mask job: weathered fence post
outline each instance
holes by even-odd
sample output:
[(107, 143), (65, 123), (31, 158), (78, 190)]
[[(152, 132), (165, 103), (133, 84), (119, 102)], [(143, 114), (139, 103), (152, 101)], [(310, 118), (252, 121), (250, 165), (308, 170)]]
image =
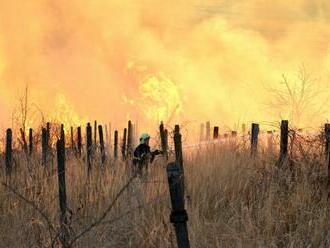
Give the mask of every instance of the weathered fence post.
[(114, 135), (114, 159), (117, 160), (118, 158), (118, 132), (119, 131), (115, 130)]
[(168, 141), (168, 131), (166, 128), (164, 131), (165, 138), (165, 142), (167, 150), (167, 157), (168, 155), (168, 146), (169, 148)]
[(255, 156), (257, 152), (258, 144), (259, 127), (259, 124), (255, 123), (252, 124), (251, 135), (251, 155)]
[(188, 218), (187, 213), (185, 209), (184, 196), (184, 186), (182, 170), (180, 169), (180, 165), (177, 163), (170, 163), (167, 167), (167, 173), (171, 200), (172, 210), (170, 217), (170, 220), (173, 224), (175, 228), (177, 243), (178, 248), (188, 248), (190, 247), (187, 224)]
[(31, 156), (33, 152), (33, 130), (31, 127), (29, 130), (29, 155)]
[(328, 168), (327, 167), (328, 173), (328, 185), (330, 185), (330, 124), (328, 123), (326, 124), (325, 125), (325, 141), (326, 139), (325, 146), (325, 150), (326, 160)]
[(50, 122), (47, 122), (46, 125), (46, 139), (48, 148), (50, 148), (50, 131), (51, 127), (50, 126)]
[(26, 155), (28, 154), (28, 148), (26, 140), (25, 131), (21, 128), (20, 127), (20, 131), (22, 143), (22, 147)]
[(103, 133), (102, 125), (99, 125), (98, 128), (99, 136), (100, 148), (101, 156), (101, 160), (102, 166), (104, 165), (106, 157), (105, 154), (104, 140)]
[(124, 128), (123, 136), (122, 145), (122, 159), (125, 160), (126, 158), (126, 148), (127, 132), (127, 128)]
[(47, 164), (48, 152), (48, 145), (47, 130), (46, 128), (42, 128), (42, 143), (41, 141), (42, 149), (42, 164), (45, 165)]
[(133, 139), (133, 128), (132, 123), (129, 119), (128, 123), (127, 136), (127, 158), (131, 158), (133, 154), (133, 143), (132, 145)]
[(208, 142), (210, 140), (211, 130), (210, 123), (208, 120), (206, 123), (206, 137), (205, 137)]
[(80, 125), (77, 129), (77, 147), (78, 157), (81, 157), (82, 145), (82, 138), (81, 131), (81, 127)]
[(287, 158), (288, 150), (288, 137), (289, 133), (288, 122), (287, 120), (282, 120), (281, 125), (281, 129), (280, 146), (280, 151), (279, 166), (281, 166), (286, 158)]
[(163, 122), (162, 121), (159, 128), (160, 132), (161, 144), (163, 154), (167, 162), (168, 158), (168, 150), (167, 137), (166, 137), (167, 135), (165, 131)]
[(95, 119), (94, 124), (94, 144), (92, 144), (96, 147), (93, 149), (96, 149), (97, 143), (97, 122)]
[(65, 125), (61, 124), (60, 133), (60, 139), (64, 141), (65, 143), (65, 137), (64, 126)]
[(7, 129), (6, 132), (6, 143), (5, 156), (6, 174), (7, 176), (11, 176), (12, 166), (12, 131), (11, 129)]
[(183, 160), (182, 147), (182, 143), (181, 138), (180, 129), (179, 125), (175, 125), (174, 136), (175, 154), (176, 161), (178, 164), (183, 173)]
[(181, 138), (180, 129), (179, 125), (175, 125), (174, 136), (175, 155), (176, 163), (179, 167), (181, 171), (182, 181), (181, 179), (182, 183), (183, 194), (184, 196), (184, 186), (185, 188), (184, 179), (184, 173), (183, 160), (182, 143)]
[(66, 211), (67, 207), (66, 198), (66, 193), (65, 172), (65, 140), (61, 139), (59, 140), (58, 140), (56, 144), (57, 152), (58, 176), (59, 195), (60, 217), (60, 222), (61, 228), (59, 237), (63, 247), (69, 247), (69, 234), (67, 228), (67, 220)]
[(88, 170), (89, 173), (91, 169), (92, 152), (93, 148), (92, 141), (92, 128), (90, 124), (91, 123), (87, 123), (86, 132), (86, 155)]
[(219, 137), (219, 127), (217, 126), (215, 126), (213, 132), (213, 139), (218, 139)]
[(325, 135), (325, 152), (326, 160), (330, 159), (329, 158), (329, 154), (330, 150), (329, 152), (330, 144), (330, 125), (328, 122), (327, 124), (326, 122), (324, 131)]

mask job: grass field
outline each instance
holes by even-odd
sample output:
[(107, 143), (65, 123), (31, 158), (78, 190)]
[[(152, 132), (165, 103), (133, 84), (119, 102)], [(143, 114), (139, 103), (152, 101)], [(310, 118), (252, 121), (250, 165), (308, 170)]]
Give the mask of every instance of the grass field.
[[(327, 167), (321, 148), (313, 148), (305, 143), (298, 144), (291, 154), (293, 160), (284, 164), (281, 169), (277, 169), (277, 151), (268, 149), (260, 144), (258, 157), (251, 157), (249, 146), (234, 141), (219, 145), (211, 145), (184, 152), (186, 192), (186, 207), (189, 217), (188, 225), (191, 247), (330, 247), (330, 217), (327, 182)], [(66, 175), (69, 228), (71, 241), (78, 237), (72, 244), (73, 247), (176, 247), (176, 242), (174, 230), (169, 220), (171, 209), (164, 161), (160, 157), (150, 166), (148, 175), (131, 180), (129, 165), (123, 162), (108, 161), (105, 168), (101, 169), (99, 158), (94, 159), (92, 174), (88, 178), (85, 162), (77, 159), (67, 151)], [(7, 182), (10, 186), (0, 185), (0, 247), (60, 247), (58, 239), (59, 221), (58, 185), (55, 159), (47, 169), (41, 166), (39, 154), (30, 160), (22, 153), (16, 152), (14, 156), (14, 169), (10, 183), (6, 180), (3, 158), (1, 164), (1, 182)], [(93, 228), (87, 229), (94, 222)]]

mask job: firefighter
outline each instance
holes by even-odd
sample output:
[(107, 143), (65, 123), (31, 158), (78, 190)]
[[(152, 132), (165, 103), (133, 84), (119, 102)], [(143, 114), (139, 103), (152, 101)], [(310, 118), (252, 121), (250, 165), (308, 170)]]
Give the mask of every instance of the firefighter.
[(140, 175), (142, 175), (143, 170), (147, 170), (148, 168), (149, 163), (152, 163), (157, 155), (162, 154), (162, 152), (158, 150), (152, 151), (150, 149), (149, 143), (150, 139), (150, 135), (146, 133), (145, 133), (140, 136), (140, 143), (136, 148), (134, 152), (133, 163), (135, 173), (136, 172)]

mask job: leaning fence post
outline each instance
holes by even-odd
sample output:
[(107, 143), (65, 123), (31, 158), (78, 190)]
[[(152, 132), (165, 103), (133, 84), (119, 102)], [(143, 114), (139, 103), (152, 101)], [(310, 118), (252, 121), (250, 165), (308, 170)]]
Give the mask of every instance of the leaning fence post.
[(31, 156), (33, 152), (33, 130), (31, 127), (29, 130), (29, 155)]
[(93, 150), (92, 143), (92, 128), (90, 124), (91, 123), (88, 123), (86, 129), (86, 155), (88, 170), (89, 173), (91, 169), (91, 164), (92, 148)]
[(48, 142), (47, 134), (47, 130), (46, 128), (42, 128), (42, 143), (41, 141), (42, 149), (42, 164), (45, 165), (46, 165), (47, 161), (48, 153), (48, 145), (47, 140)]
[(125, 160), (126, 158), (126, 148), (127, 132), (127, 128), (124, 128), (123, 136), (122, 145), (122, 159)]
[(184, 187), (183, 176), (182, 171), (178, 163), (169, 163), (167, 167), (167, 173), (171, 200), (172, 210), (170, 217), (170, 221), (174, 224), (178, 248), (188, 248), (190, 247), (187, 224), (188, 218), (187, 213), (185, 209), (184, 196)]
[(6, 141), (5, 158), (6, 172), (7, 176), (9, 176), (11, 175), (12, 167), (12, 131), (11, 129), (7, 129), (6, 132)]
[(58, 176), (59, 196), (59, 203), (61, 214), (60, 212), (60, 217), (61, 233), (59, 237), (63, 247), (68, 247), (69, 245), (68, 240), (69, 242), (69, 236), (66, 225), (67, 225), (66, 209), (67, 209), (66, 197), (66, 193), (65, 172), (65, 140), (61, 139), (59, 140), (58, 140), (56, 144), (57, 152)]
[(106, 158), (105, 155), (104, 141), (103, 132), (102, 125), (99, 125), (98, 127), (99, 137), (100, 146), (101, 158), (101, 162), (103, 166)]
[(77, 145), (78, 153), (78, 157), (81, 157), (82, 143), (81, 127), (80, 125), (77, 129)]
[(114, 159), (117, 160), (118, 158), (118, 132), (119, 131), (115, 130), (114, 135)]
[(281, 125), (281, 129), (280, 146), (280, 153), (279, 166), (281, 166), (284, 161), (287, 157), (288, 151), (288, 136), (289, 132), (288, 125), (288, 121), (286, 120), (282, 120)]
[(159, 128), (160, 132), (161, 144), (163, 154), (167, 162), (168, 158), (168, 151), (167, 140), (166, 133), (165, 131), (163, 122), (162, 121)]
[(218, 139), (219, 137), (219, 127), (217, 126), (215, 126), (213, 132), (213, 139)]
[(254, 123), (252, 124), (251, 135), (251, 153), (253, 156), (256, 155), (257, 151), (258, 143), (259, 125), (260, 124)]

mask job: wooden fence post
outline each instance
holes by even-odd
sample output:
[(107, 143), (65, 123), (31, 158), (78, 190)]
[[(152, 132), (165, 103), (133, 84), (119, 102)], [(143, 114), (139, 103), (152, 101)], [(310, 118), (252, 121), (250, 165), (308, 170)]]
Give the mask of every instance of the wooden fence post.
[(94, 124), (94, 144), (92, 144), (96, 147), (93, 149), (96, 149), (97, 143), (97, 122), (95, 119)]
[(329, 152), (330, 144), (330, 125), (328, 122), (327, 124), (326, 122), (324, 131), (325, 135), (325, 150), (326, 162), (329, 158), (329, 154), (330, 150)]
[(213, 139), (218, 139), (219, 137), (219, 127), (217, 126), (215, 126), (213, 132)]
[(126, 158), (126, 148), (127, 132), (127, 128), (124, 128), (123, 136), (122, 145), (122, 159), (125, 160)]
[(60, 217), (60, 222), (61, 228), (59, 237), (63, 247), (69, 247), (69, 234), (67, 228), (67, 219), (66, 212), (67, 208), (66, 195), (65, 171), (65, 140), (61, 139), (59, 140), (58, 140), (56, 144), (57, 152), (58, 176), (59, 195)]
[(162, 121), (159, 128), (160, 132), (161, 144), (163, 154), (167, 162), (168, 158), (168, 150), (167, 139), (166, 135), (167, 135), (165, 131), (163, 122)]
[[(175, 153), (176, 161), (178, 164), (183, 173), (183, 160), (182, 147), (182, 143), (181, 138), (180, 129), (179, 125), (175, 125), (174, 136)], [(183, 174), (184, 176), (184, 173)]]
[(118, 158), (118, 132), (119, 131), (115, 130), (114, 135), (114, 159), (117, 160)]
[(29, 130), (29, 155), (31, 156), (33, 152), (33, 130), (31, 127)]
[(328, 173), (328, 185), (330, 185), (330, 124), (328, 123), (326, 124), (325, 125), (325, 152), (326, 160), (328, 168), (327, 167)]
[(26, 155), (28, 154), (28, 148), (26, 138), (25, 131), (21, 128), (20, 127), (20, 131), (22, 143), (22, 147)]
[(129, 119), (128, 123), (127, 136), (127, 158), (131, 158), (133, 154), (133, 149), (132, 145), (133, 147), (132, 141), (133, 143), (133, 128), (132, 123)]
[(252, 124), (251, 135), (251, 153), (254, 157), (257, 154), (258, 144), (259, 126), (259, 124), (255, 123)]
[(207, 142), (208, 141), (210, 140), (211, 130), (210, 123), (208, 120), (206, 123), (206, 138), (205, 136)]
[(105, 154), (104, 140), (103, 133), (102, 125), (100, 125), (98, 126), (99, 136), (100, 148), (101, 156), (101, 160), (102, 166), (104, 165), (106, 157)]
[(47, 164), (48, 154), (48, 145), (47, 140), (48, 142), (47, 134), (47, 130), (46, 128), (42, 128), (42, 143), (41, 141), (42, 149), (42, 164), (45, 165)]
[(182, 143), (181, 138), (180, 129), (179, 125), (175, 125), (174, 136), (175, 155), (176, 163), (179, 167), (181, 171), (182, 180), (181, 178), (182, 184), (183, 194), (184, 196), (184, 186), (185, 188), (184, 179), (184, 173), (183, 160)]
[(91, 169), (92, 152), (93, 148), (92, 141), (92, 128), (90, 124), (91, 123), (87, 123), (86, 132), (86, 155), (88, 170), (89, 173)]
[(7, 129), (6, 132), (6, 143), (5, 156), (6, 174), (7, 176), (11, 176), (12, 168), (12, 131), (11, 129)]
[(82, 138), (81, 131), (81, 127), (80, 125), (77, 129), (77, 145), (78, 153), (78, 157), (81, 157), (82, 145)]
[(288, 150), (288, 134), (289, 136), (288, 121), (286, 120), (282, 120), (281, 125), (281, 129), (280, 146), (280, 153), (279, 166), (281, 166), (286, 158), (287, 158)]
[(188, 218), (187, 213), (185, 209), (184, 196), (184, 186), (182, 170), (180, 169), (180, 165), (177, 163), (170, 163), (167, 167), (167, 173), (171, 200), (172, 210), (170, 217), (170, 220), (173, 224), (175, 228), (177, 243), (178, 248), (188, 248), (190, 247), (187, 224)]
[[(65, 137), (64, 126), (65, 125), (61, 124), (60, 133), (60, 139), (64, 141), (65, 142)], [(65, 145), (65, 143), (63, 144)]]
[(50, 148), (51, 143), (50, 140), (50, 128), (51, 130), (50, 122), (47, 122), (46, 125), (46, 140), (48, 148)]

